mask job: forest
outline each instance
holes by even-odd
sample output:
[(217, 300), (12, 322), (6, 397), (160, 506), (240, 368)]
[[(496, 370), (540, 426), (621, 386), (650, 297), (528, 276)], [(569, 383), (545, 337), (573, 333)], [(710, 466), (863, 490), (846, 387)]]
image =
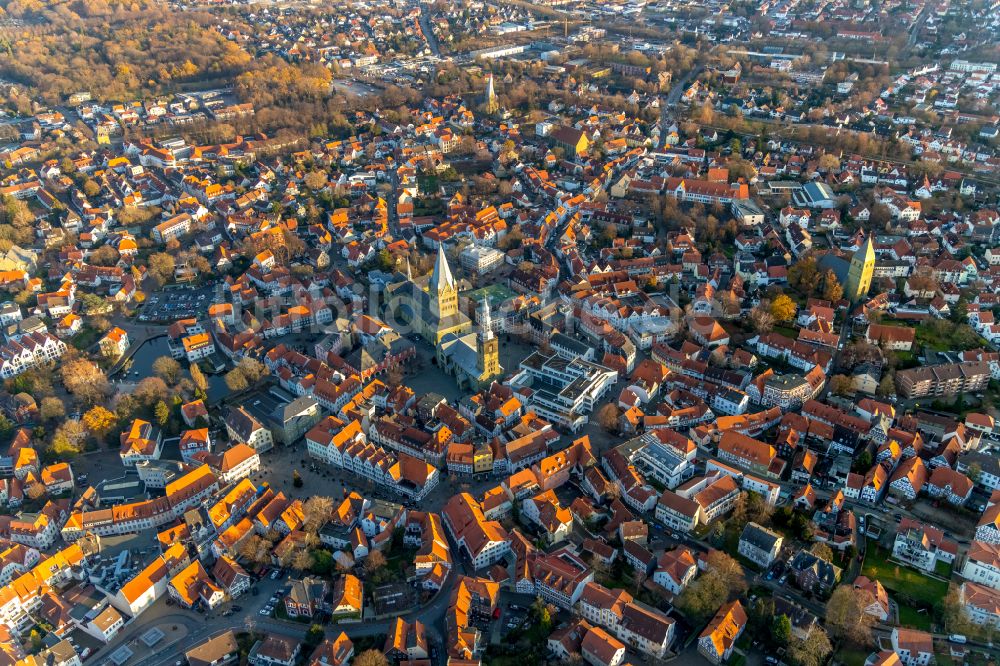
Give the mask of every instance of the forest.
[(251, 60), (248, 55), (213, 29), (211, 15), (196, 12), (172, 13), (167, 7), (144, 0), (125, 2), (103, 0), (65, 1), (13, 0), (0, 7), (0, 15), (17, 19), (16, 26), (8, 29), (6, 37), (0, 41), (0, 76), (27, 88), (49, 103), (63, 102), (68, 94), (84, 91), (89, 92), (98, 100), (120, 100), (164, 92), (190, 82), (229, 78), (245, 70)]

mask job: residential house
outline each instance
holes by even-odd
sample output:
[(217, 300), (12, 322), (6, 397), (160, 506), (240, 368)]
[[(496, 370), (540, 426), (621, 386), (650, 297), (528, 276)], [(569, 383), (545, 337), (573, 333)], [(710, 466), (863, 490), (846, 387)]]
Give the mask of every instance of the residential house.
[(747, 624), (747, 615), (740, 601), (736, 600), (722, 606), (700, 635), (698, 639), (698, 652), (713, 664), (720, 664), (730, 660), (736, 644)]
[(745, 526), (738, 543), (738, 553), (764, 570), (768, 569), (779, 553), (783, 543), (783, 536), (756, 523), (750, 522)]

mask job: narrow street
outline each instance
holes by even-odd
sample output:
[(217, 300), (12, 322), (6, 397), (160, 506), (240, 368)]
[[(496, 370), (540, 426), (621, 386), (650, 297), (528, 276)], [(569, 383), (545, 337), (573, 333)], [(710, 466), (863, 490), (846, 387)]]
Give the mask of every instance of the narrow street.
[(422, 4), (420, 17), (419, 21), (421, 29), (423, 33), (428, 46), (435, 57), (441, 57), (440, 48), (436, 37), (431, 29), (430, 18), (430, 6), (426, 4)]

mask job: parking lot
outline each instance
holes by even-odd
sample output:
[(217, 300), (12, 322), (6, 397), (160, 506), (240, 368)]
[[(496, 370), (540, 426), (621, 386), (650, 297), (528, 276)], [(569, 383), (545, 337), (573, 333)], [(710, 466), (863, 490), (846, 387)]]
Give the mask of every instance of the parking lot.
[(155, 322), (174, 321), (179, 319), (202, 316), (207, 312), (207, 307), (213, 300), (214, 287), (182, 287), (161, 291), (150, 295), (138, 317), (138, 321), (149, 322)]

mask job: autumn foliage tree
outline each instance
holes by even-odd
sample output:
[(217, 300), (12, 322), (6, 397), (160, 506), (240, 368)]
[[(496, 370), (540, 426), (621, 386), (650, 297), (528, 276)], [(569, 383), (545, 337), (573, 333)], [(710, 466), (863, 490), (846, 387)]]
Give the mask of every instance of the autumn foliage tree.
[(174, 275), (175, 263), (175, 259), (173, 255), (163, 252), (150, 255), (147, 263), (149, 275), (161, 286), (171, 281)]
[(844, 292), (843, 287), (832, 270), (828, 270), (824, 275), (824, 285), (823, 298), (830, 301), (831, 303), (835, 303), (842, 299)]
[(60, 458), (65, 458), (74, 456), (83, 451), (87, 436), (84, 426), (79, 422), (72, 420), (67, 420), (60, 425), (56, 430), (51, 440), (50, 447), (51, 452), (56, 456)]
[(190, 366), (190, 375), (197, 394), (201, 397), (207, 396), (208, 380), (197, 363), (192, 363)]
[(245, 558), (249, 561), (256, 564), (269, 564), (271, 560), (272, 543), (257, 534), (253, 534), (242, 543), (239, 550), (241, 556)]
[(876, 621), (876, 617), (864, 611), (876, 600), (869, 590), (856, 588), (851, 585), (841, 585), (834, 590), (826, 606), (826, 624), (835, 637), (844, 639), (860, 646), (868, 645), (871, 641), (872, 635), (872, 628)]
[(234, 392), (242, 391), (252, 386), (264, 376), (267, 374), (267, 368), (260, 362), (250, 358), (243, 358), (235, 368), (226, 374), (225, 379), (228, 388)]
[(608, 403), (602, 407), (597, 413), (596, 418), (597, 421), (603, 429), (609, 432), (614, 432), (618, 430), (618, 421), (621, 413), (619, 408), (614, 403)]
[(805, 639), (794, 637), (789, 644), (788, 654), (794, 666), (823, 666), (832, 651), (832, 647), (826, 632), (821, 627), (815, 627)]
[(352, 666), (389, 666), (388, 658), (379, 650), (375, 649), (369, 649), (355, 656), (352, 662)]
[(850, 395), (853, 391), (854, 386), (853, 381), (851, 378), (845, 375), (835, 375), (830, 378), (830, 390), (832, 394), (843, 396)]
[(767, 305), (763, 303), (753, 308), (750, 313), (750, 322), (754, 330), (758, 333), (762, 334), (770, 332), (773, 328), (775, 319)]
[(115, 413), (100, 405), (96, 405), (83, 414), (82, 421), (89, 432), (98, 440), (103, 440), (117, 422), (117, 417)]
[(694, 621), (700, 622), (709, 618), (732, 596), (739, 596), (745, 590), (747, 585), (741, 566), (730, 556), (720, 551), (713, 551), (707, 557), (708, 570), (684, 590), (677, 601), (678, 608)]
[(770, 307), (770, 311), (775, 320), (779, 322), (788, 322), (792, 320), (796, 311), (796, 306), (793, 300), (785, 294), (780, 294), (771, 301)]
[(72, 395), (83, 403), (89, 405), (96, 404), (105, 398), (110, 392), (110, 387), (105, 373), (92, 361), (82, 358), (78, 358), (64, 363), (61, 368), (61, 375), (64, 386)]
[(380, 550), (371, 550), (364, 560), (364, 566), (365, 572), (369, 575), (371, 575), (383, 568), (388, 564), (385, 556)]
[(175, 384), (181, 375), (182, 369), (180, 363), (172, 357), (166, 356), (161, 356), (154, 360), (152, 367), (153, 372), (159, 377), (169, 384)]
[(39, 406), (40, 418), (44, 421), (55, 421), (63, 418), (66, 412), (64, 403), (58, 398), (51, 396), (47, 396), (42, 399)]

